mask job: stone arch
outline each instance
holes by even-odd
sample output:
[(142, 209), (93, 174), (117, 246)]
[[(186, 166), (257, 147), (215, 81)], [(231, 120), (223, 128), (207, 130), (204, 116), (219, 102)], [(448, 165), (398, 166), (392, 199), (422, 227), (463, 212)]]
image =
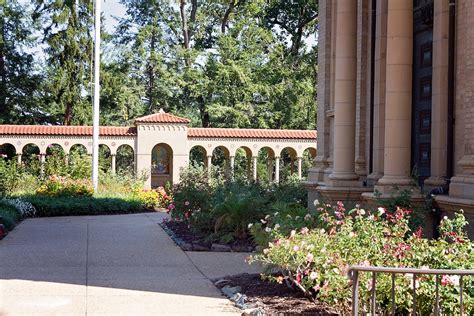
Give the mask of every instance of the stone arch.
[(28, 172), (34, 175), (39, 175), (41, 170), (40, 150), (39, 146), (33, 143), (29, 143), (25, 145), (24, 145), (22, 149), (22, 162), (23, 164), (26, 168)]
[(200, 145), (195, 145), (190, 149), (189, 154), (189, 164), (193, 166), (207, 166), (207, 152), (206, 148)]
[(104, 172), (108, 172), (112, 170), (112, 152), (109, 146), (105, 144), (99, 144), (99, 168)]
[(168, 144), (164, 143), (160, 143), (155, 145), (152, 149), (151, 154), (151, 187), (154, 188), (161, 186), (165, 186), (168, 182), (172, 183), (173, 175), (173, 150)]
[(273, 181), (275, 172), (274, 167), (275, 154), (275, 150), (269, 146), (265, 146), (260, 148), (258, 152), (257, 159), (257, 177), (258, 181), (269, 181), (269, 182)]
[(121, 144), (123, 145), (118, 146), (116, 150), (116, 172), (119, 174), (127, 174), (132, 175), (134, 174), (135, 164), (135, 159), (134, 150), (131, 146), (126, 144)]
[(239, 179), (251, 179), (252, 157), (253, 156), (252, 151), (249, 147), (245, 146), (241, 146), (235, 150), (234, 163), (234, 176)]
[(13, 160), (17, 154), (17, 152), (16, 148), (13, 144), (9, 143), (4, 143), (0, 145), (0, 157), (5, 159), (8, 160)]
[(297, 163), (297, 159), (298, 155), (296, 149), (290, 146), (288, 146), (283, 148), (280, 152), (280, 178), (284, 181), (292, 175), (296, 173), (298, 169)]

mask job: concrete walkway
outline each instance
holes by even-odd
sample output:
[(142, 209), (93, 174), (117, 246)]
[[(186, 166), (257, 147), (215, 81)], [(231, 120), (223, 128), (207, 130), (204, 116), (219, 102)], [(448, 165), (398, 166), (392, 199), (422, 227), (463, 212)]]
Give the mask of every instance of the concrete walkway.
[[(201, 272), (193, 261), (173, 243), (162, 229), (157, 224), (167, 215), (158, 213), (128, 215), (43, 218), (26, 220), (0, 243), (0, 315), (198, 315), (236, 315), (240, 314), (221, 294)], [(203, 270), (212, 270), (206, 260), (197, 254), (194, 259), (203, 265)]]

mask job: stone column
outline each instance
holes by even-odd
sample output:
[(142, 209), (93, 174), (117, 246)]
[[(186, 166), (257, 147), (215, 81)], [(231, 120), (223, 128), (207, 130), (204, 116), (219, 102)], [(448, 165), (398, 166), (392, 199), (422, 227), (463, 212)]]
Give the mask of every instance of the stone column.
[(302, 157), (297, 157), (298, 171), (297, 169), (298, 173), (298, 179), (302, 180)]
[(22, 154), (20, 153), (15, 155), (17, 156), (17, 163), (19, 167), (22, 163)]
[(208, 155), (207, 158), (207, 171), (208, 177), (210, 180), (211, 175), (212, 163), (212, 155)]
[(432, 93), (431, 136), (431, 177), (425, 180), (424, 184), (428, 186), (442, 186), (446, 184), (447, 168), (447, 135), (448, 123), (447, 119), (448, 109), (448, 73), (449, 47), (448, 43), (449, 39), (449, 0), (435, 0), (434, 5), (433, 42), (432, 71)]
[(45, 161), (46, 155), (45, 153), (40, 153), (40, 173), (43, 177), (44, 173)]
[(67, 168), (68, 165), (69, 167), (69, 155), (67, 152), (64, 157), (64, 162)]
[(235, 156), (231, 156), (229, 157), (230, 161), (230, 175), (232, 180), (234, 179), (235, 171)]
[(254, 156), (252, 158), (252, 164), (253, 180), (256, 181), (257, 179), (257, 158), (258, 157)]
[[(318, 150), (315, 159), (314, 167), (310, 169), (307, 181), (307, 185), (314, 186), (309, 189), (314, 191), (317, 185), (325, 180), (325, 176), (328, 171), (329, 166), (328, 159), (330, 155), (330, 120), (325, 113), (331, 108), (331, 99), (332, 93), (331, 89), (332, 83), (331, 77), (332, 71), (331, 67), (333, 58), (332, 52), (333, 50), (332, 36), (334, 31), (333, 22), (334, 16), (333, 11), (335, 4), (335, 0), (318, 0), (319, 10), (318, 55), (318, 90), (317, 99), (318, 103), (317, 114), (317, 128), (318, 134), (317, 138)], [(313, 205), (311, 202), (309, 205)]]
[(281, 157), (277, 156), (275, 158), (275, 179), (274, 179), (276, 183), (279, 183), (280, 179), (280, 158)]
[(111, 157), (111, 168), (112, 174), (116, 174), (116, 154), (112, 154)]
[(376, 7), (375, 40), (374, 73), (374, 97), (373, 120), (373, 136), (372, 171), (368, 178), (369, 185), (375, 184), (383, 175), (384, 167), (384, 152), (385, 118), (385, 104), (386, 64), (387, 40), (387, 0), (377, 0)]
[(272, 158), (268, 158), (267, 165), (267, 169), (268, 181), (271, 182), (273, 181), (273, 169), (274, 167), (273, 160)]
[(336, 6), (336, 35), (335, 70), (335, 95), (334, 124), (335, 128), (334, 133), (334, 162), (333, 171), (329, 178), (331, 180), (331, 186), (354, 186), (359, 177), (355, 172), (355, 145), (356, 89), (357, 67), (357, 0), (338, 0)]
[(455, 159), (457, 159), (456, 176), (451, 179), (449, 192), (449, 196), (453, 198), (468, 200), (461, 203), (457, 201), (462, 207), (466, 213), (474, 214), (474, 135), (474, 89), (473, 85), (474, 77), (472, 58), (474, 51), (473, 43), (474, 35), (474, 2), (470, 0), (458, 0), (456, 3), (456, 18), (457, 22), (456, 33), (456, 65), (455, 118), (456, 122), (455, 129)]
[(410, 177), (411, 163), (411, 127), (412, 97), (412, 74), (413, 52), (413, 0), (408, 0), (388, 1), (387, 28), (386, 94), (385, 105), (385, 132), (384, 141), (385, 145), (384, 160), (384, 175), (379, 181), (376, 189), (382, 193), (391, 193), (394, 186), (410, 186), (413, 182)]

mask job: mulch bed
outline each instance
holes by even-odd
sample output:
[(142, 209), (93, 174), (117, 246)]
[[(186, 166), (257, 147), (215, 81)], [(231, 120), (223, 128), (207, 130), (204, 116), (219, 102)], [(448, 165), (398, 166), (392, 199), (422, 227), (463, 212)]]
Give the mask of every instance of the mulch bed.
[(260, 274), (238, 274), (240, 275), (229, 276), (222, 278), (230, 282), (219, 282), (215, 285), (220, 289), (228, 284), (230, 287), (241, 286), (241, 293), (247, 295), (247, 301), (250, 305), (263, 309), (266, 315), (277, 315), (281, 316), (300, 315), (327, 316), (333, 316), (340, 315), (324, 303), (314, 303), (306, 297), (299, 291), (282, 284), (267, 282), (260, 279)]
[(255, 249), (255, 245), (252, 240), (236, 240), (230, 243), (225, 244), (221, 243), (214, 243), (206, 240), (206, 235), (197, 233), (191, 230), (186, 223), (177, 221), (171, 221), (162, 222), (161, 225), (168, 233), (172, 233), (171, 237), (179, 247), (180, 246), (184, 251), (205, 251), (228, 252), (251, 252)]

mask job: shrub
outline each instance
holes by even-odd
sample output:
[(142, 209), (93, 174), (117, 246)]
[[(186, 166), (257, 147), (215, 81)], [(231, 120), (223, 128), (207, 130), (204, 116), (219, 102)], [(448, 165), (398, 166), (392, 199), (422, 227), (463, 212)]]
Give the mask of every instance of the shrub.
[[(474, 246), (462, 230), (466, 222), (462, 214), (457, 214), (454, 220), (443, 219), (440, 226), (441, 238), (436, 240), (423, 239), (421, 229), (413, 230), (409, 227), (410, 210), (399, 208), (392, 212), (380, 207), (376, 212), (369, 212), (359, 208), (347, 212), (340, 201), (335, 207), (327, 206), (319, 207), (317, 218), (312, 224), (315, 228), (311, 230), (306, 227), (292, 231), (287, 235), (274, 226), (266, 232), (272, 240), (262, 254), (256, 255), (253, 259), (267, 264), (269, 268), (278, 268), (284, 272), (285, 277), (275, 278), (268, 274), (268, 278), (280, 282), (286, 279), (311, 296), (336, 307), (344, 314), (349, 312), (351, 300), (351, 282), (346, 274), (350, 265), (369, 265), (374, 266), (458, 269), (474, 269)], [(416, 278), (419, 285), (417, 292), (417, 306), (421, 315), (429, 315), (433, 306), (435, 289), (434, 277), (420, 275)], [(396, 294), (397, 314), (405, 314), (410, 312), (412, 301), (412, 275), (396, 277)], [(455, 278), (441, 286), (441, 297), (443, 314), (451, 314), (459, 304), (459, 290), (454, 286), (456, 282)], [(391, 280), (390, 275), (379, 274), (377, 280), (377, 305), (383, 311), (389, 311)], [(474, 279), (465, 278), (465, 310), (474, 310)], [(360, 290), (362, 302), (367, 302), (370, 294), (370, 276), (364, 272), (360, 277)]]
[(87, 179), (82, 179), (76, 180), (60, 176), (50, 176), (38, 189), (36, 193), (41, 195), (56, 196), (92, 196), (94, 192), (93, 184)]
[(16, 162), (14, 161), (5, 160), (4, 158), (0, 157), (0, 195), (8, 195), (18, 188), (20, 173), (19, 169)]
[(119, 198), (107, 197), (79, 196), (70, 196), (26, 195), (21, 198), (31, 203), (36, 208), (36, 216), (42, 217), (59, 216), (84, 215), (124, 214), (131, 213), (142, 212), (143, 210), (141, 203), (138, 199), (130, 195), (128, 196), (123, 196)]
[(171, 205), (173, 199), (171, 194), (166, 192), (166, 191), (163, 187), (159, 187), (159, 188), (151, 190), (145, 190), (141, 189), (136, 193), (139, 200), (142, 204), (144, 208), (150, 209), (161, 208), (167, 208)]
[(0, 215), (5, 226), (7, 230), (12, 230), (17, 223), (23, 218), (35, 215), (36, 211), (32, 204), (19, 198), (4, 198), (0, 200)]

